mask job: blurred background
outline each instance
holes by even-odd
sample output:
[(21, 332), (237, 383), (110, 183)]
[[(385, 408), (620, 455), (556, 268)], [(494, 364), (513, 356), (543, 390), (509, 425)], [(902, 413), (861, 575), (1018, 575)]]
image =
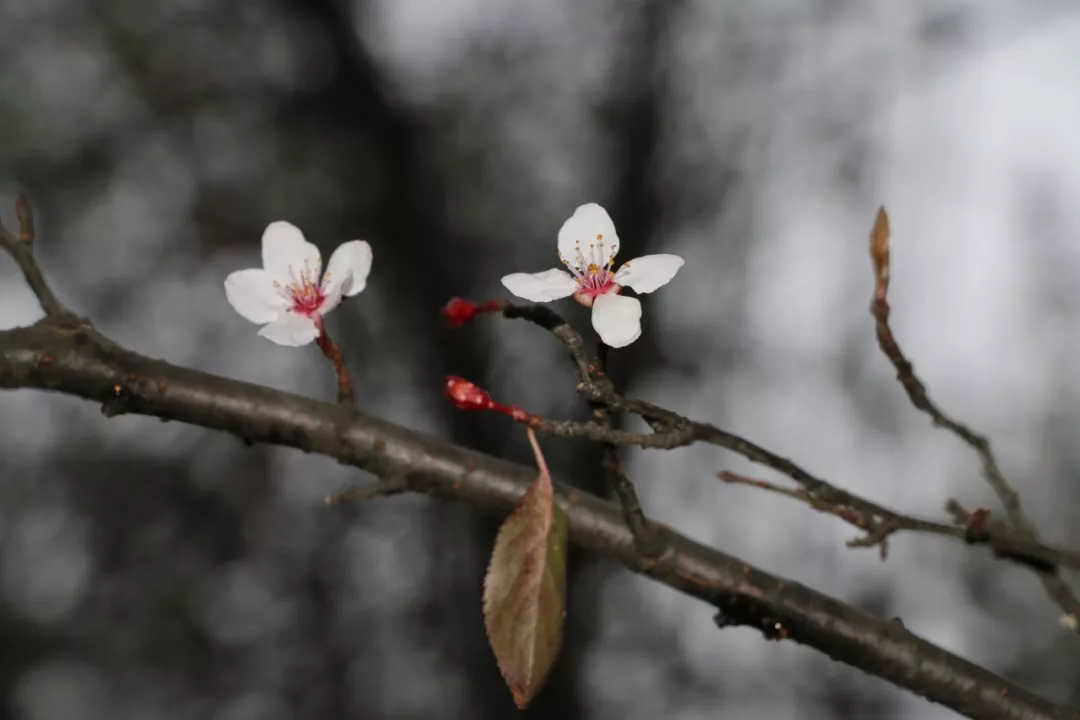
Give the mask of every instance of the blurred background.
[[(613, 377), (629, 392), (749, 437), (846, 488), (901, 510), (941, 518), (946, 498), (997, 508), (970, 453), (911, 408), (872, 339), (867, 234), (881, 202), (892, 216), (894, 331), (943, 406), (988, 434), (1046, 540), (1080, 547), (1080, 330), (1080, 4), (1066, 0), (263, 0), (4, 0), (0, 5), (0, 213), (11, 223), (14, 192), (27, 191), (39, 216), (38, 256), (62, 299), (137, 352), (237, 378), (331, 399), (334, 380), (317, 349), (273, 346), (226, 304), (222, 283), (231, 270), (259, 266), (259, 236), (270, 220), (291, 220), (325, 251), (356, 237), (372, 243), (375, 267), (367, 290), (328, 319), (350, 358), (363, 411), (500, 456), (529, 461), (524, 435), (503, 418), (457, 413), (441, 398), (441, 377), (460, 373), (547, 417), (585, 417), (560, 345), (534, 326), (488, 318), (453, 333), (442, 328), (438, 308), (451, 296), (504, 297), (501, 275), (556, 266), (556, 230), (579, 203), (604, 203), (622, 235), (621, 260), (651, 252), (680, 253), (688, 262), (671, 284), (645, 299), (644, 336), (611, 358)], [(515, 718), (952, 718), (956, 715), (791, 643), (766, 643), (755, 630), (715, 630), (710, 608), (591, 556), (573, 555), (565, 650), (545, 690), (526, 714), (515, 711), (482, 633), (481, 578), (499, 519), (456, 504), (412, 496), (329, 510), (322, 496), (367, 478), (334, 462), (143, 417), (103, 418), (95, 405), (25, 390), (0, 394), (0, 718), (61, 719)], [(944, 539), (898, 536), (885, 563), (874, 550), (845, 549), (853, 528), (784, 499), (716, 482), (718, 469), (766, 474), (713, 447), (623, 453), (648, 513), (699, 540), (881, 615), (902, 617), (909, 628), (1058, 702), (1080, 703), (1080, 637), (1066, 631), (1033, 574)], [(598, 449), (578, 440), (543, 442), (561, 478), (604, 494)], [(31, 324), (41, 313), (11, 261), (0, 257), (0, 325)], [(591, 338), (587, 311), (565, 300), (556, 306)]]

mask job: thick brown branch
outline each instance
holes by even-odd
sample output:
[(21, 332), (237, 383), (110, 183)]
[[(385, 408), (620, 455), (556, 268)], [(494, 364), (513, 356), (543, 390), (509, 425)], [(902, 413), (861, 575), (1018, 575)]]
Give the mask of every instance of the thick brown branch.
[[(503, 513), (513, 508), (534, 477), (534, 470), (491, 457), (332, 404), (176, 366), (125, 350), (90, 328), (40, 325), (0, 332), (0, 388), (45, 388), (101, 403), (113, 411), (154, 416), (232, 433), (247, 443), (271, 443), (319, 453), (390, 478), (407, 478), (409, 489), (459, 500)], [(656, 531), (666, 550), (662, 561), (649, 563), (641, 555), (617, 505), (560, 485), (558, 497), (570, 520), (572, 540), (682, 592), (717, 606), (728, 621), (757, 627), (772, 637), (790, 638), (973, 718), (1080, 720), (1080, 712), (1052, 704), (999, 677), (910, 633), (898, 622), (879, 619), (804, 586), (768, 575), (735, 558), (694, 542), (664, 527)]]

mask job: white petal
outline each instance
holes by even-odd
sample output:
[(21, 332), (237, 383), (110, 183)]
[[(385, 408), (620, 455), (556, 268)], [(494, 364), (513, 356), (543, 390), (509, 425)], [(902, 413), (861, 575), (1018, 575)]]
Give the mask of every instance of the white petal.
[(616, 255), (619, 241), (613, 222), (607, 212), (599, 205), (593, 203), (579, 206), (574, 213), (561, 227), (558, 236), (558, 246), (561, 259), (568, 261), (574, 267), (583, 268), (593, 264), (603, 267)]
[(638, 299), (610, 293), (597, 297), (593, 305), (592, 320), (593, 326), (603, 342), (613, 348), (625, 347), (640, 337), (642, 309)]
[(355, 240), (343, 244), (337, 248), (331, 256), (327, 265), (326, 273), (323, 278), (323, 291), (328, 298), (323, 310), (325, 312), (334, 307), (342, 297), (351, 297), (363, 291), (372, 265), (372, 250), (367, 242)]
[(309, 317), (290, 312), (280, 313), (278, 318), (269, 324), (265, 325), (259, 332), (260, 335), (280, 345), (297, 347), (308, 344), (318, 337), (319, 331), (313, 319)]
[(510, 274), (502, 278), (502, 284), (512, 293), (517, 296), (533, 302), (546, 302), (567, 297), (573, 294), (579, 287), (577, 281), (568, 273), (559, 269), (552, 269), (535, 274), (521, 273)]
[(651, 293), (669, 282), (683, 265), (685, 261), (679, 256), (668, 254), (657, 254), (640, 257), (626, 262), (616, 273), (615, 281), (621, 285), (629, 287), (638, 293)]
[(286, 285), (303, 280), (301, 274), (307, 272), (312, 283), (319, 282), (322, 267), (321, 256), (317, 247), (305, 240), (301, 230), (286, 221), (275, 221), (266, 228), (262, 237), (262, 256), (264, 268), (274, 280)]
[(269, 323), (277, 318), (289, 305), (287, 300), (276, 290), (269, 274), (264, 269), (248, 269), (231, 273), (225, 280), (225, 288), (227, 299), (237, 312), (249, 321), (259, 324)]

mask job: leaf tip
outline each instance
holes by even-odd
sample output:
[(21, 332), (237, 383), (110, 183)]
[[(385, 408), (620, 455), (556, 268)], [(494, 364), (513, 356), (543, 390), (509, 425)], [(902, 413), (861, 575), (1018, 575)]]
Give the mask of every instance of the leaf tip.
[(532, 699), (533, 695), (528, 695), (518, 686), (515, 685), (510, 687), (514, 703), (518, 709), (525, 710)]

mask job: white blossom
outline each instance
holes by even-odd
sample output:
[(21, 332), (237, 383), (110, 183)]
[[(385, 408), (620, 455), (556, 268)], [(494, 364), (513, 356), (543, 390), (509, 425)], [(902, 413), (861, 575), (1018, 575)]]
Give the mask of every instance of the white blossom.
[(624, 347), (635, 341), (641, 334), (641, 304), (637, 299), (620, 295), (622, 288), (628, 287), (640, 294), (651, 293), (669, 282), (685, 262), (681, 257), (669, 254), (647, 255), (627, 261), (615, 272), (613, 266), (619, 240), (613, 223), (607, 212), (598, 204), (587, 204), (579, 207), (560, 229), (558, 236), (559, 257), (569, 272), (557, 268), (533, 274), (516, 272), (502, 278), (503, 285), (516, 296), (535, 302), (546, 302), (571, 296), (582, 305), (592, 308), (592, 324), (603, 342), (613, 348)]
[(302, 346), (318, 338), (322, 328), (322, 318), (346, 297), (354, 296), (365, 289), (372, 262), (372, 250), (367, 242), (355, 240), (343, 244), (334, 251), (323, 275), (321, 256), (317, 247), (306, 241), (301, 231), (288, 222), (276, 221), (267, 226), (262, 237), (262, 269), (250, 269), (233, 272), (224, 280), (227, 299), (240, 315), (252, 322), (262, 325), (259, 334), (283, 346)]

